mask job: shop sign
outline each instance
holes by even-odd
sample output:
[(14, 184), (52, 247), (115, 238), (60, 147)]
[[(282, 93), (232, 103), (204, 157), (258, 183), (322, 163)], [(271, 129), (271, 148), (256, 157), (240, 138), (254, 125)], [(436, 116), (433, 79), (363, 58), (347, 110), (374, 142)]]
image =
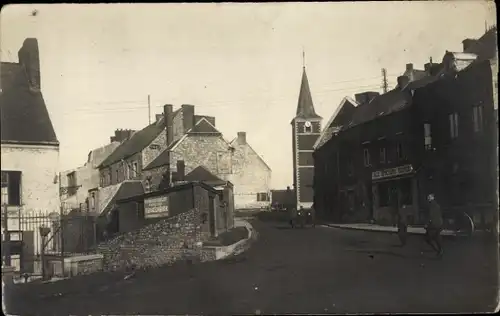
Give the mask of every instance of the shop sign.
[(412, 165), (404, 165), (398, 167), (381, 170), (372, 172), (372, 180), (377, 180), (391, 177), (395, 177), (403, 175), (412, 173), (413, 169)]
[(169, 196), (166, 195), (162, 196), (152, 197), (145, 199), (144, 204), (145, 218), (150, 218), (167, 217), (168, 215), (168, 197)]

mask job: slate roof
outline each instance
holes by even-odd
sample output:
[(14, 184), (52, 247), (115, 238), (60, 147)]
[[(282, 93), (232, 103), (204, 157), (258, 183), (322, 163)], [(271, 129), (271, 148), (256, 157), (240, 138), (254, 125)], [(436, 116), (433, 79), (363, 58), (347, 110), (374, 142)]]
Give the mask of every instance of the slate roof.
[[(322, 132), (320, 136), (314, 145), (314, 149), (318, 149), (332, 138), (335, 133), (340, 131), (342, 126), (351, 119), (353, 112), (358, 104), (357, 101), (353, 100), (349, 97), (345, 97), (339, 105), (326, 125), (326, 128)], [(351, 111), (347, 111), (348, 107), (352, 109)]]
[(117, 202), (131, 197), (142, 195), (145, 193), (144, 188), (141, 181), (133, 180), (126, 180), (121, 183), (120, 187), (116, 193), (105, 208), (101, 212), (99, 215), (104, 215), (114, 208)]
[(353, 114), (352, 118), (346, 127), (349, 128), (375, 119), (381, 116), (388, 115), (406, 108), (411, 104), (411, 94), (405, 90), (394, 89), (384, 94), (380, 95), (373, 99), (369, 104), (359, 105)]
[(59, 145), (44, 99), (42, 93), (31, 89), (24, 69), (19, 63), (11, 63), (1, 62), (0, 67), (0, 82), (2, 90), (0, 94), (1, 138), (2, 143), (7, 142), (15, 142), (39, 144), (50, 144)]
[(203, 117), (196, 124), (191, 130), (187, 131), (188, 134), (215, 134), (222, 135), (207, 119)]
[(421, 79), (410, 82), (407, 86), (406, 89), (409, 89), (414, 90), (425, 86), (439, 79), (439, 77), (437, 76), (428, 76), (421, 78)]
[(321, 148), (324, 144), (328, 142), (334, 135), (340, 131), (341, 131), (342, 127), (340, 126), (331, 126), (324, 130), (322, 135), (315, 147), (317, 149)]
[(497, 28), (498, 27), (494, 26), (486, 32), (478, 39), (477, 39), (475, 43), (469, 47), (466, 53), (473, 53), (478, 55), (478, 60), (491, 59), (495, 58), (497, 53)]
[(305, 67), (304, 66), (302, 77), (301, 84), (296, 113), (296, 118), (301, 118), (305, 119), (312, 118), (321, 118), (315, 111), (313, 103), (309, 85)]
[(131, 156), (141, 151), (149, 145), (161, 132), (165, 132), (164, 120), (163, 118), (158, 121), (153, 123), (141, 130), (134, 133), (131, 138), (121, 143), (99, 166), (100, 168), (109, 166), (121, 160)]
[(185, 176), (185, 180), (188, 181), (199, 181), (204, 182), (210, 185), (222, 185), (226, 183), (226, 182), (210, 172), (210, 171), (203, 166), (200, 165)]

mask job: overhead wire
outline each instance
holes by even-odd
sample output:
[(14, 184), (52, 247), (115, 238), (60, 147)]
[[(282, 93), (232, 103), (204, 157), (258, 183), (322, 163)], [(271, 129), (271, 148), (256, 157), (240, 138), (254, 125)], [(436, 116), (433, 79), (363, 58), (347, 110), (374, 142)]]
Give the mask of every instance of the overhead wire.
[[(99, 113), (120, 112), (138, 110), (143, 110), (148, 108), (147, 104), (142, 100), (126, 100), (122, 101), (99, 101), (92, 104), (135, 104), (139, 106), (133, 107), (105, 108), (104, 109), (86, 108), (78, 108), (73, 110), (70, 114), (74, 114), (75, 111), (81, 113)], [(379, 89), (381, 88), (380, 84), (370, 84), (368, 85), (360, 85), (342, 88), (326, 89), (314, 92), (314, 95), (322, 95), (333, 92), (338, 92), (359, 89)], [(220, 108), (232, 106), (239, 103), (248, 102), (248, 99), (241, 99), (231, 101), (209, 101), (205, 102), (204, 108)], [(269, 103), (274, 103), (278, 101), (290, 98), (287, 94), (271, 100), (267, 100), (261, 104), (253, 105), (257, 107), (265, 107), (269, 106)], [(354, 82), (357, 80), (347, 80), (345, 81), (339, 81), (332, 83)], [(378, 77), (366, 78), (364, 79), (376, 79), (381, 77), (379, 75)], [(163, 105), (156, 105), (155, 108), (163, 107)]]

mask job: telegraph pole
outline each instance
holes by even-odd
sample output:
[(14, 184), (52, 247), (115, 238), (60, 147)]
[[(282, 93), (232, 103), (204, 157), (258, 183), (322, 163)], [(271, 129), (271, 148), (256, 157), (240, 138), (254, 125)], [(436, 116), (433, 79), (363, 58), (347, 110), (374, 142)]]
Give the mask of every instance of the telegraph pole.
[(386, 68), (382, 68), (382, 87), (383, 93), (387, 93), (388, 89), (387, 74)]
[(148, 95), (148, 116), (149, 126), (151, 123), (151, 108), (150, 99), (150, 95)]

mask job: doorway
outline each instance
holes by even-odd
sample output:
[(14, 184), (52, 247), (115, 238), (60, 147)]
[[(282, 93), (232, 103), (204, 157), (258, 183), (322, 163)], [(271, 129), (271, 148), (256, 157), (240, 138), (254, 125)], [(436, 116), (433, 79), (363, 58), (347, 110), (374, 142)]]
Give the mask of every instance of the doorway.
[(210, 233), (212, 237), (216, 237), (215, 209), (215, 196), (211, 194), (210, 196), (209, 194), (209, 225)]

